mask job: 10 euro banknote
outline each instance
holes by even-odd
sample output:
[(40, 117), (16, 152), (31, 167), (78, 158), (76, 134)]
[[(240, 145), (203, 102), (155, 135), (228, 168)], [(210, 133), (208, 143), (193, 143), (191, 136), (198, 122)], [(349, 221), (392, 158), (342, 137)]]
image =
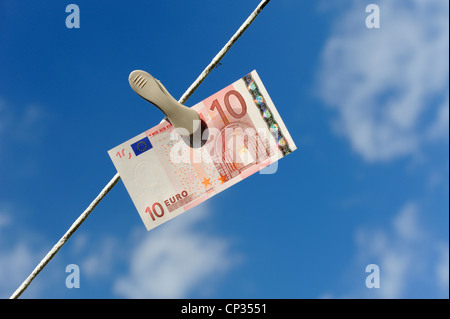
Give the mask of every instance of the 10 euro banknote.
[(152, 229), (210, 198), (220, 192), (280, 159), (295, 150), (296, 146), (256, 71), (254, 71), (192, 107), (206, 124), (208, 128), (200, 134), (205, 142), (202, 147), (190, 148), (178, 133), (167, 120), (112, 149), (108, 152), (147, 229)]

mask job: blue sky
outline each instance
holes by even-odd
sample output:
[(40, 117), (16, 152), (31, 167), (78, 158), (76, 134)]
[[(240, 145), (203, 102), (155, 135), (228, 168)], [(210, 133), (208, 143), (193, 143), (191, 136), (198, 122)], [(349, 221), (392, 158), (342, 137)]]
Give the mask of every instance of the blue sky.
[[(147, 233), (122, 182), (113, 189), (21, 297), (26, 298), (449, 298), (449, 86), (448, 0), (423, 1), (314, 1), (272, 0), (185, 105), (193, 105), (256, 69), (299, 149), (280, 161), (275, 175), (256, 174), (188, 212)], [(163, 115), (157, 108), (142, 103), (128, 85), (128, 74), (135, 69), (146, 70), (158, 78), (176, 98), (180, 97), (260, 1), (134, 1), (117, 4), (105, 1), (75, 1), (80, 9), (80, 29), (67, 29), (65, 23), (67, 2), (0, 1), (0, 297), (8, 298), (116, 172), (106, 151), (159, 123)], [(379, 5), (381, 21), (380, 29), (367, 29), (365, 6), (371, 3)], [(366, 266), (370, 264), (380, 266), (380, 288), (366, 289)], [(80, 288), (68, 289), (65, 284), (68, 264), (78, 264), (80, 271)]]

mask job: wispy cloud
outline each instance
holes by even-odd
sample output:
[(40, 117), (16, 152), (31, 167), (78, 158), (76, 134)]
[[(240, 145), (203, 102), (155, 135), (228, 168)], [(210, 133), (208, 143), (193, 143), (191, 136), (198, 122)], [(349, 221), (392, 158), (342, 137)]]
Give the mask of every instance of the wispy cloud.
[(129, 258), (129, 270), (127, 274), (117, 279), (114, 286), (114, 291), (120, 296), (130, 298), (179, 298), (188, 297), (195, 293), (206, 294), (208, 289), (212, 289), (211, 284), (223, 276), (237, 261), (236, 254), (231, 251), (230, 244), (227, 240), (216, 235), (211, 235), (199, 229), (199, 225), (203, 223), (208, 213), (208, 207), (204, 204), (180, 216), (166, 224), (159, 227), (150, 233), (140, 234), (135, 241), (135, 247), (131, 252)]
[[(448, 298), (449, 279), (448, 243), (433, 236), (431, 232), (423, 227), (424, 214), (420, 212), (419, 206), (414, 202), (409, 202), (404, 205), (397, 214), (393, 217), (389, 226), (383, 229), (366, 227), (358, 229), (355, 236), (356, 250), (354, 261), (354, 265), (349, 268), (351, 274), (345, 274), (352, 280), (347, 280), (347, 285), (340, 293), (334, 294), (327, 293), (323, 296), (349, 298), (420, 298), (426, 296), (441, 298)], [(380, 271), (380, 288), (369, 289), (365, 287), (365, 267), (369, 264), (378, 264)]]
[[(25, 105), (14, 105), (0, 96), (0, 159), (2, 163), (0, 167), (0, 173), (3, 177), (0, 181), (0, 190), (6, 186), (11, 179), (20, 180), (39, 175), (40, 159), (36, 154), (42, 145), (47, 126), (51, 120), (51, 116), (48, 111), (37, 103), (29, 103)], [(0, 191), (0, 201), (3, 194)]]
[[(8, 298), (28, 276), (44, 253), (38, 246), (44, 242), (42, 236), (38, 235), (23, 222), (18, 222), (17, 218), (23, 210), (22, 205), (11, 201), (5, 197), (3, 190), (7, 188), (11, 179), (17, 181), (17, 177), (23, 178), (37, 174), (36, 158), (25, 152), (21, 152), (19, 157), (14, 149), (38, 145), (48, 119), (48, 113), (37, 104), (31, 103), (23, 107), (17, 107), (0, 97), (0, 157), (1, 161), (0, 172), (0, 292), (0, 298)], [(46, 282), (40, 281), (33, 283), (33, 287), (26, 292), (25, 297), (35, 297), (44, 290), (47, 283), (53, 282), (54, 277), (52, 273), (46, 277)]]
[(42, 133), (45, 127), (46, 122), (49, 118), (48, 113), (42, 107), (35, 103), (28, 104), (24, 107), (14, 107), (0, 96), (0, 143), (5, 143), (8, 141), (16, 142), (17, 141), (29, 143), (36, 142), (36, 140)]
[(319, 97), (338, 112), (334, 127), (337, 132), (348, 139), (353, 149), (367, 161), (385, 161), (401, 156), (414, 154), (421, 151), (422, 144), (448, 137), (448, 118), (449, 32), (448, 1), (431, 0), (427, 1), (387, 1), (376, 1), (380, 8), (381, 16), (381, 29), (368, 29), (365, 25), (365, 6), (361, 1), (354, 1), (352, 6), (336, 21), (334, 31), (326, 43), (322, 53), (322, 63), (318, 81)]
[[(36, 265), (36, 264), (44, 254), (42, 250), (34, 247), (43, 243), (41, 236), (36, 234), (32, 231), (21, 226), (14, 218), (18, 209), (14, 205), (4, 202), (0, 202), (0, 298), (9, 298), (12, 294), (28, 276)], [(29, 298), (38, 297), (38, 295), (48, 288), (47, 284), (54, 284), (55, 275), (48, 274), (45, 281), (34, 282), (32, 289), (29, 289), (24, 296)]]
[(443, 292), (447, 291), (448, 294), (449, 286), (449, 247), (448, 243), (446, 244), (441, 245), (440, 250), (439, 249), (440, 255), (438, 261), (436, 265), (436, 278), (438, 286), (442, 289)]
[(449, 94), (441, 105), (437, 111), (434, 120), (433, 124), (429, 128), (427, 133), (429, 140), (434, 141), (442, 139), (448, 142), (449, 132)]
[(118, 261), (121, 249), (123, 249), (118, 242), (116, 237), (106, 236), (97, 242), (90, 240), (88, 235), (85, 234), (81, 234), (74, 239), (75, 243), (74, 252), (76, 256), (81, 259), (80, 268), (85, 276), (91, 280), (102, 278), (106, 278), (111, 275), (111, 273)]
[(32, 265), (35, 259), (35, 254), (24, 242), (20, 242), (9, 248), (2, 247), (0, 251), (0, 296), (3, 298), (8, 298), (26, 277), (30, 270), (28, 265)]
[(4, 227), (10, 225), (12, 220), (11, 216), (9, 212), (9, 208), (7, 204), (3, 203), (1, 203), (0, 206), (0, 230)]

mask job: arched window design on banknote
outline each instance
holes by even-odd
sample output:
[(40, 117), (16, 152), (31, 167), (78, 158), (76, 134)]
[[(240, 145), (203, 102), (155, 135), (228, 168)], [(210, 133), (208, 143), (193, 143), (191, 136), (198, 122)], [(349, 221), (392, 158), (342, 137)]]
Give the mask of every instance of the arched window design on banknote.
[(229, 124), (222, 129), (216, 138), (214, 143), (215, 151), (215, 155), (214, 162), (219, 173), (223, 176), (227, 176), (227, 179), (231, 179), (247, 168), (253, 165), (261, 162), (269, 158), (269, 146), (267, 142), (263, 142), (263, 140), (253, 126), (248, 125), (244, 123), (239, 122)]

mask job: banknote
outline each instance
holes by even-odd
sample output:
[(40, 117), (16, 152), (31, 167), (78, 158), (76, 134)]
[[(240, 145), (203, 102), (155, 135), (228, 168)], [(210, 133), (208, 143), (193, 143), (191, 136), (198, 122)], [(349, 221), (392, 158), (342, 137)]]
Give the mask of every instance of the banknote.
[(178, 127), (176, 130), (169, 121), (164, 120), (158, 125), (119, 145), (108, 152), (147, 230), (154, 228), (199, 204), (275, 162), (295, 150), (296, 146), (256, 71), (252, 72), (192, 107), (199, 115), (200, 119), (206, 123), (207, 129), (200, 133), (204, 142), (201, 147), (192, 147), (184, 141)]

